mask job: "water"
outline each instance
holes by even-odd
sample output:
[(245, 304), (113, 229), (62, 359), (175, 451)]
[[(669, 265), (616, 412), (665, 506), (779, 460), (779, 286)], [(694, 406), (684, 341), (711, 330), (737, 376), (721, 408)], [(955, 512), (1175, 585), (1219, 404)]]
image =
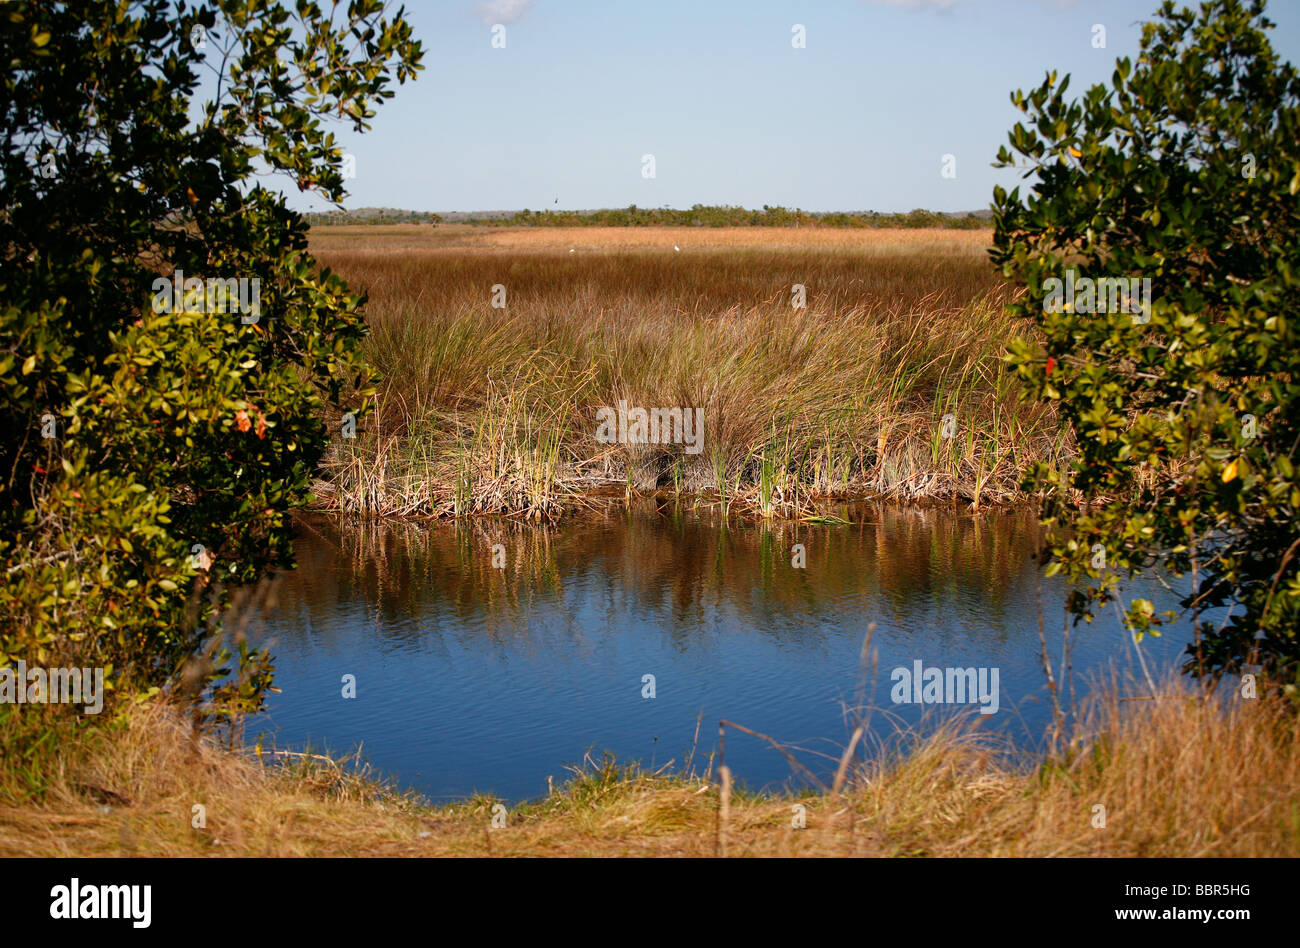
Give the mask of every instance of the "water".
[[(355, 750), (375, 767), (436, 801), (490, 791), (511, 801), (538, 796), (568, 775), (565, 767), (606, 751), (652, 768), (692, 760), (702, 772), (716, 746), (719, 719), (728, 719), (787, 743), (816, 774), (826, 775), (853, 728), (852, 709), (871, 704), (873, 735), (884, 738), (898, 722), (917, 723), (921, 706), (891, 703), (892, 669), (914, 665), (998, 668), (1000, 709), (984, 720), (1027, 747), (1041, 740), (1051, 715), (1039, 636), (1039, 601), (1054, 663), (1061, 663), (1064, 584), (1040, 579), (1032, 558), (1039, 528), (1025, 512), (978, 514), (865, 507), (837, 511), (850, 525), (756, 524), (672, 507), (577, 516), (551, 528), (494, 521), (454, 524), (346, 525), (323, 517), (301, 521), (297, 570), (278, 579), (258, 637), (272, 646), (280, 689), (249, 733), (262, 732), (279, 747)], [(1074, 673), (1081, 689), (1102, 668), (1137, 671), (1134, 648), (1113, 613), (1072, 633)], [(725, 759), (740, 781), (755, 789), (800, 785), (783, 755), (760, 740), (729, 731)], [(1184, 628), (1140, 645), (1153, 675), (1175, 664), (1188, 637)], [(874, 675), (862, 661), (863, 641), (873, 622)], [(1169, 594), (1132, 586), (1162, 609), (1173, 605)], [(344, 675), (355, 675), (356, 698), (342, 697)], [(792, 567), (794, 544), (806, 548), (806, 567)], [(493, 544), (504, 554), (505, 569), (493, 567)]]

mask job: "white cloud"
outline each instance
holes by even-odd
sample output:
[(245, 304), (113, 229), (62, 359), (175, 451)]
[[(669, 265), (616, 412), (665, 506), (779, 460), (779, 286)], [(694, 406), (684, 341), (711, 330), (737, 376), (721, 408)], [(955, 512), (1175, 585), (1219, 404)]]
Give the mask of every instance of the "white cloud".
[(521, 19), (532, 5), (534, 0), (488, 0), (477, 5), (475, 11), (486, 25), (505, 24), (512, 24)]

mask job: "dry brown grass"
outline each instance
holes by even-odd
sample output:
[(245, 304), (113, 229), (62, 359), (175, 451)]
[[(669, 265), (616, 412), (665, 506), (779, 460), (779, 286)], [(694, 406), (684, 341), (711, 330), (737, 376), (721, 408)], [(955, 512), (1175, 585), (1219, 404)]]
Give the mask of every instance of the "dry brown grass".
[(395, 250), (417, 250), (471, 248), (476, 250), (593, 251), (653, 250), (674, 254), (674, 244), (686, 251), (724, 249), (849, 250), (884, 256), (929, 253), (948, 258), (961, 254), (987, 265), (986, 249), (991, 241), (992, 229), (962, 230), (939, 228), (884, 229), (743, 227), (491, 227), (457, 224), (426, 225), (406, 224), (398, 225), (341, 225), (317, 228), (310, 234), (313, 252), (389, 253)]
[[(329, 505), (348, 510), (394, 514), (556, 513), (591, 489), (707, 491), (770, 514), (795, 512), (818, 498), (877, 494), (906, 498), (962, 498), (978, 504), (1017, 498), (1020, 473), (1029, 462), (1062, 458), (1069, 446), (1049, 411), (1022, 403), (1001, 362), (1007, 341), (1022, 329), (1002, 314), (1009, 291), (999, 284), (983, 252), (988, 232), (750, 228), (593, 228), (483, 229), (400, 226), (320, 229), (312, 239), (321, 260), (370, 293), (368, 356), (385, 375), (376, 415), (362, 439), (336, 446), (321, 492)], [(704, 418), (704, 451), (690, 456), (677, 445), (611, 445), (597, 442), (595, 411), (622, 400), (633, 406), (690, 408)], [(940, 438), (942, 418), (954, 414), (958, 437)], [(506, 309), (491, 307), (491, 287), (506, 286)], [(793, 285), (806, 286), (807, 308), (791, 307)]]
[[(939, 729), (898, 756), (873, 758), (854, 773), (842, 793), (800, 796), (732, 794), (722, 828), (717, 776), (647, 774), (605, 763), (592, 766), (546, 798), (510, 809), (504, 829), (490, 829), (493, 799), (481, 798), (434, 808), (313, 758), (270, 768), (247, 756), (195, 743), (174, 713), (162, 707), (132, 711), (124, 723), (96, 738), (63, 746), (41, 803), (0, 803), (0, 856), (96, 855), (413, 856), (497, 855), (566, 856), (716, 856), (721, 828), (733, 856), (1300, 856), (1300, 727), (1293, 712), (1265, 700), (1200, 700), (1185, 682), (1167, 682), (1160, 700), (1099, 699), (1088, 716), (1089, 739), (1054, 757), (1013, 763), (997, 740), (958, 721)], [(191, 808), (198, 802), (207, 807), (207, 828), (191, 828)], [(795, 806), (806, 807), (806, 829), (791, 825)], [(1106, 806), (1106, 828), (1094, 828), (1094, 806)]]

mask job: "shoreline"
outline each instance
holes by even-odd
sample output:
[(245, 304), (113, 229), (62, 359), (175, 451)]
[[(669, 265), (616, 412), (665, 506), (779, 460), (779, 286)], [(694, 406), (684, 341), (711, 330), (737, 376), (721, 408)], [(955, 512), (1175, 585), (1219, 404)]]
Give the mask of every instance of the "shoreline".
[[(115, 710), (112, 726), (45, 749), (47, 784), (36, 796), (16, 795), (13, 771), (0, 773), (0, 855), (8, 857), (91, 856), (751, 856), (1255, 857), (1300, 856), (1300, 721), (1279, 701), (1197, 700), (1193, 686), (1181, 679), (1160, 686), (1168, 701), (1127, 700), (1115, 692), (1094, 694), (1071, 738), (1040, 754), (1013, 758), (990, 736), (954, 721), (912, 741), (905, 753), (854, 763), (842, 784), (820, 790), (755, 794), (735, 785), (711, 754), (705, 772), (655, 770), (591, 757), (566, 780), (554, 780), (548, 795), (511, 806), (487, 794), (438, 805), (338, 759), (306, 753), (229, 749), (209, 738), (196, 739), (183, 716), (159, 701)], [(15, 738), (12, 719), (0, 731), (7, 745)], [(204, 808), (201, 827), (191, 816), (196, 800)], [(1202, 736), (1189, 753), (1187, 733)], [(1248, 753), (1252, 767), (1236, 765)]]
[[(659, 489), (627, 492), (614, 482), (586, 489), (557, 490), (543, 513), (527, 507), (458, 513), (449, 502), (431, 509), (402, 507), (398, 502), (370, 496), (363, 506), (351, 506), (336, 485), (320, 479), (312, 486), (313, 501), (301, 509), (303, 513), (364, 519), (372, 522), (437, 521), (451, 523), (467, 519), (487, 518), (564, 521), (572, 517), (616, 507), (652, 506), (661, 510), (666, 507), (690, 511), (722, 511), (723, 516), (754, 522), (797, 522), (827, 524), (845, 523), (831, 511), (838, 508), (853, 508), (884, 504), (900, 510), (939, 510), (969, 513), (1022, 512), (1035, 510), (1042, 495), (1022, 492), (977, 501), (961, 494), (890, 494), (867, 491), (828, 495), (801, 495), (799, 502), (775, 501), (765, 510), (757, 487), (743, 488), (736, 494), (724, 497), (715, 490), (683, 490)], [(433, 494), (439, 490), (450, 496), (454, 489), (450, 484), (431, 488), (423, 484), (423, 490)]]

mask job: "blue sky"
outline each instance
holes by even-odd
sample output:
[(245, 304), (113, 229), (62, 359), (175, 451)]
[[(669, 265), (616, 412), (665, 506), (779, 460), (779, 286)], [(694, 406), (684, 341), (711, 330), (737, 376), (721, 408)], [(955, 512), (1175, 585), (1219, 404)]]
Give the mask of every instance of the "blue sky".
[[(966, 210), (987, 207), (994, 183), (1014, 184), (1016, 174), (989, 167), (1019, 113), (1009, 104), (1009, 91), (1038, 84), (1049, 68), (1073, 74), (1072, 91), (1109, 78), (1117, 57), (1136, 54), (1140, 24), (1158, 8), (1159, 0), (856, 0), (407, 0), (408, 17), (426, 49), (424, 71), (381, 107), (370, 132), (360, 136), (339, 128), (339, 139), (357, 161), (346, 207), (383, 206), (432, 211), (726, 204), (799, 206), (807, 210)], [(1274, 46), (1292, 62), (1300, 61), (1300, 3), (1273, 1)], [(505, 48), (492, 48), (493, 23), (505, 25)], [(955, 156), (955, 178), (940, 175), (944, 155)], [(806, 29), (806, 48), (792, 47), (794, 24)], [(655, 178), (642, 176), (642, 156), (655, 158)], [(1105, 26), (1105, 49), (1093, 47), (1095, 24)], [(325, 208), (292, 191), (294, 207)]]

